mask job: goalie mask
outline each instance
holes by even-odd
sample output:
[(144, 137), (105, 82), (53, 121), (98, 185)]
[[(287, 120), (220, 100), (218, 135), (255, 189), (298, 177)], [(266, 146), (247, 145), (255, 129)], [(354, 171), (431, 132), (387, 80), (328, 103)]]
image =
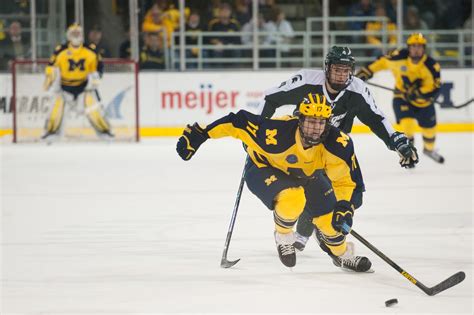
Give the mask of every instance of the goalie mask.
[(67, 32), (67, 39), (70, 44), (74, 47), (78, 47), (82, 45), (84, 41), (84, 37), (82, 27), (78, 24), (75, 23), (68, 27)]
[(295, 114), (299, 117), (299, 124), (298, 126), (302, 140), (306, 144), (313, 146), (317, 145), (323, 142), (328, 135), (330, 126), (329, 119), (332, 113), (332, 109), (326, 102), (326, 97), (323, 95), (313, 93), (309, 93), (305, 99), (300, 104)]
[(355, 66), (355, 59), (352, 55), (350, 48), (346, 47), (333, 46), (328, 53), (325, 59), (325, 69), (326, 79), (330, 87), (338, 92), (343, 90), (352, 82)]

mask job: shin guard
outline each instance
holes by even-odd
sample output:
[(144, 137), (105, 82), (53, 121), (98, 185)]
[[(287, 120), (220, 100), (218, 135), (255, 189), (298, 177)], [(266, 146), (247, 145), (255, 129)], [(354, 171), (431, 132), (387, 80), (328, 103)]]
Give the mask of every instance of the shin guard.
[(342, 255), (346, 250), (346, 242), (345, 235), (335, 230), (332, 225), (332, 218), (333, 214), (331, 211), (330, 213), (317, 217), (313, 219), (313, 223), (321, 232), (321, 239), (324, 243), (330, 250), (333, 255), (338, 256)]

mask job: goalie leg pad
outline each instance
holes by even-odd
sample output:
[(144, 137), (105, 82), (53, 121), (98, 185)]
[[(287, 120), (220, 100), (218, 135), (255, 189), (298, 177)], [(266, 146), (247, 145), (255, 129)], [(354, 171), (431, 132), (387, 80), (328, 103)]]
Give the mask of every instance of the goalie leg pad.
[(305, 192), (303, 187), (296, 187), (294, 188), (288, 188), (282, 191), (277, 195), (275, 205), (274, 218), (276, 231), (283, 234), (288, 233), (291, 231), (301, 213), (303, 212), (306, 202)]
[(48, 119), (46, 122), (46, 134), (53, 134), (57, 133), (61, 126), (64, 114), (64, 99), (62, 95), (58, 95), (55, 97), (55, 101), (53, 107), (51, 111)]
[(338, 256), (342, 255), (346, 250), (346, 246), (345, 235), (335, 230), (332, 225), (332, 219), (333, 213), (331, 212), (324, 215), (317, 217), (313, 219), (313, 224), (320, 230), (322, 235), (321, 239), (327, 246), (331, 251), (333, 255)]
[(110, 129), (111, 131), (110, 125), (103, 115), (101, 113), (100, 109), (100, 105), (93, 91), (84, 91), (84, 100), (85, 112), (88, 119), (91, 124), (96, 131), (101, 134), (110, 134)]

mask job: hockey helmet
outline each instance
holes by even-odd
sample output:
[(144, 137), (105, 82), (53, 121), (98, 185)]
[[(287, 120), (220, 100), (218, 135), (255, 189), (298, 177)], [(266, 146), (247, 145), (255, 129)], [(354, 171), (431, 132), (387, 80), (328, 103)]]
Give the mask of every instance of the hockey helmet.
[[(340, 91), (346, 88), (352, 81), (353, 75), (355, 68), (355, 59), (352, 55), (351, 49), (347, 47), (333, 46), (329, 51), (325, 59), (325, 72), (327, 81), (330, 87), (337, 91)], [(331, 82), (330, 77), (331, 65), (346, 65), (350, 67), (350, 73), (348, 79), (343, 83), (339, 83)]]
[(325, 95), (314, 93), (309, 93), (299, 105), (296, 113), (299, 118), (299, 130), (304, 142), (312, 146), (319, 144), (326, 138), (329, 131), (329, 118), (331, 117), (332, 111), (331, 106), (327, 104)]
[(408, 38), (406, 42), (407, 45), (414, 45), (418, 44), (421, 45), (425, 45), (427, 44), (427, 40), (426, 39), (423, 35), (422, 33), (412, 33)]

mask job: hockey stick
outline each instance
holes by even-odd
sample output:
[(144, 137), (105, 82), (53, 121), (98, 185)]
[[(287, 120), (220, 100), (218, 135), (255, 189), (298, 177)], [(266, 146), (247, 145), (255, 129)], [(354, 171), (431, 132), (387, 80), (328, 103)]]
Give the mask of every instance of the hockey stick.
[(240, 202), (242, 192), (245, 180), (245, 173), (249, 158), (247, 156), (242, 174), (241, 179), (236, 198), (232, 215), (228, 230), (226, 239), (222, 256), (221, 261), (221, 268), (229, 268), (233, 266), (241, 260), (239, 259), (230, 262), (227, 258), (227, 254), (230, 242), (232, 235), (235, 222), (238, 209)]
[(353, 236), (396, 270), (407, 279), (414, 284), (429, 296), (433, 296), (458, 284), (465, 279), (465, 273), (462, 271), (460, 271), (436, 285), (432, 287), (428, 287), (423, 284), (416, 279), (406, 271), (381, 252), (374, 246), (366, 240), (355, 231), (348, 226), (348, 225), (344, 223), (343, 228), (346, 231), (350, 230), (350, 234)]
[[(383, 89), (388, 91), (395, 92), (395, 90), (391, 88), (385, 86), (370, 82), (366, 81), (366, 84)], [(461, 104), (457, 105), (454, 105), (453, 103), (452, 107), (457, 109), (465, 107), (471, 104), (474, 100), (474, 98), (472, 98)], [(441, 105), (442, 105), (442, 103), (437, 101), (434, 101), (434, 103)]]

